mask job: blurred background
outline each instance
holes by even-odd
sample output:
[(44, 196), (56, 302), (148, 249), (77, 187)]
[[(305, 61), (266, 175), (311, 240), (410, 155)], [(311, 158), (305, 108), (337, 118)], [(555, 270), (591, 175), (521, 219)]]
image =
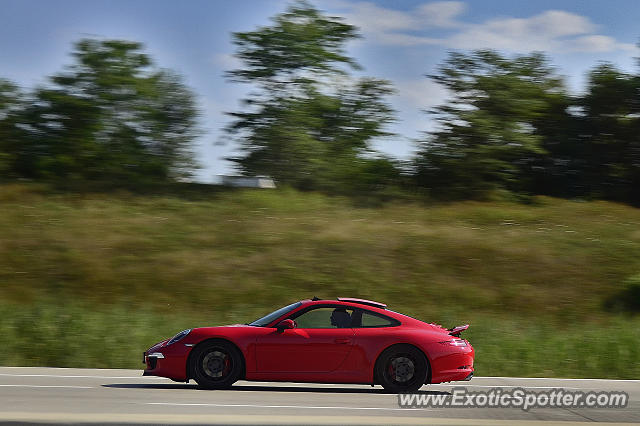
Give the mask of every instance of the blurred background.
[(485, 7), (455, 1), (391, 3), (385, 2), (241, 2), (236, 6), (194, 1), (183, 6), (168, 2), (105, 3), (49, 2), (0, 0), (0, 303), (0, 364), (138, 369), (141, 352), (159, 340), (189, 327), (247, 322), (302, 298), (348, 296), (382, 301), (395, 311), (448, 326), (471, 323), (467, 336), (476, 349), (477, 375), (633, 378), (640, 376), (640, 175), (640, 82), (634, 32), (639, 8), (631, 1), (625, 12), (586, 3), (537, 4), (517, 11), (500, 2)]

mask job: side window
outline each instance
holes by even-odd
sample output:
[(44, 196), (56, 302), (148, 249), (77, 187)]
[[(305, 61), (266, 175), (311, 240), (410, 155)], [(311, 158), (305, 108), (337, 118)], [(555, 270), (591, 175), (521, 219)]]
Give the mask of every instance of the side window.
[(360, 327), (365, 328), (387, 327), (391, 327), (399, 325), (398, 321), (392, 318), (379, 314), (363, 310), (362, 313)]
[(338, 307), (320, 307), (305, 312), (298, 316), (293, 318), (297, 324), (297, 328), (351, 328), (353, 309)]

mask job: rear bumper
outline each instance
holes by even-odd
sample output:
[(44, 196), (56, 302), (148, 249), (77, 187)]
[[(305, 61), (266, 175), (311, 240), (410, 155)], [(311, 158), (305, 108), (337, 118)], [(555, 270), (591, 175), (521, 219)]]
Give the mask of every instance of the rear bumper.
[(437, 383), (457, 381), (469, 381), (473, 376), (474, 372), (473, 367), (469, 368), (464, 369), (460, 368), (453, 370), (447, 370), (441, 371), (438, 375), (433, 377), (431, 383)]
[(432, 360), (432, 372), (431, 383), (438, 383), (456, 381), (468, 381), (473, 377), (474, 369), (474, 349), (469, 345), (447, 353), (441, 353), (436, 359)]

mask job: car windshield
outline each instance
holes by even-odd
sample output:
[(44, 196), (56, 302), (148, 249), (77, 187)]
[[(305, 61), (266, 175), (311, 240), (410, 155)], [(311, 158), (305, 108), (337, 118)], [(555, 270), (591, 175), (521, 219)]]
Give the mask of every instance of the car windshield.
[(279, 309), (267, 315), (248, 324), (248, 325), (253, 326), (264, 327), (272, 322), (276, 319), (285, 314), (291, 311), (301, 305), (301, 302), (297, 302)]

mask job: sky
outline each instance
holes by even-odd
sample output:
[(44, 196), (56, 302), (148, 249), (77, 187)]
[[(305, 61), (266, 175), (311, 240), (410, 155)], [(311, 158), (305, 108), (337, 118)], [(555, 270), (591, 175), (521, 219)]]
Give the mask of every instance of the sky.
[[(628, 72), (636, 72), (640, 37), (640, 3), (636, 0), (525, 1), (511, 0), (428, 1), (408, 0), (318, 0), (310, 2), (328, 15), (342, 17), (346, 22), (358, 26), (363, 37), (348, 44), (348, 53), (364, 67), (356, 75), (384, 78), (392, 83), (397, 93), (388, 99), (397, 111), (397, 121), (388, 128), (397, 135), (375, 142), (374, 147), (383, 153), (402, 159), (409, 158), (415, 148), (415, 140), (434, 127), (433, 120), (424, 111), (447, 100), (447, 91), (425, 77), (447, 58), (448, 52), (490, 48), (511, 55), (544, 51), (574, 94), (584, 90), (587, 72), (601, 61), (609, 61)], [(142, 42), (157, 66), (181, 73), (196, 95), (202, 114), (200, 121), (203, 134), (197, 142), (196, 155), (202, 167), (197, 174), (197, 181), (216, 182), (220, 174), (234, 174), (232, 163), (224, 159), (239, 153), (221, 130), (230, 119), (226, 113), (241, 109), (240, 99), (248, 95), (250, 87), (225, 80), (224, 72), (240, 65), (233, 55), (232, 32), (251, 31), (270, 23), (270, 18), (286, 9), (287, 0), (90, 0), (0, 0), (0, 75), (27, 89), (47, 84), (47, 77), (61, 71), (72, 62), (70, 55), (73, 43), (83, 38), (122, 39)]]

